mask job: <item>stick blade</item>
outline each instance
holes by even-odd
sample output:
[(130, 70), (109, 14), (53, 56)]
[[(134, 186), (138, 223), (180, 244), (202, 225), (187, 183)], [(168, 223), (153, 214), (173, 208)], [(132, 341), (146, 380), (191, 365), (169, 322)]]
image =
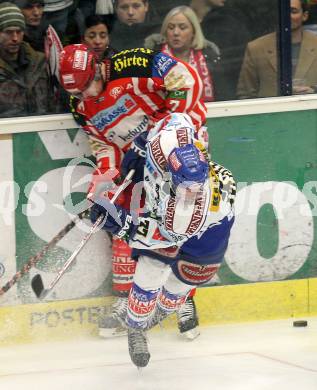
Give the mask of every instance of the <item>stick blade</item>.
[(33, 290), (37, 298), (41, 299), (43, 298), (44, 286), (42, 278), (40, 274), (36, 274), (32, 279), (31, 284)]

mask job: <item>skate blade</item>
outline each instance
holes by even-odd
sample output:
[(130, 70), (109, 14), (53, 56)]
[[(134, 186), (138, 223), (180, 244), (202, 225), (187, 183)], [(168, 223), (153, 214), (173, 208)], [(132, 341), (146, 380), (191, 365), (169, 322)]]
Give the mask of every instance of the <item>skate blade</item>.
[(99, 328), (99, 336), (103, 338), (110, 338), (119, 337), (123, 337), (127, 336), (127, 329), (122, 327), (119, 328)]
[(191, 341), (197, 338), (200, 334), (200, 332), (198, 328), (194, 328), (185, 332), (181, 333), (181, 336), (187, 340)]

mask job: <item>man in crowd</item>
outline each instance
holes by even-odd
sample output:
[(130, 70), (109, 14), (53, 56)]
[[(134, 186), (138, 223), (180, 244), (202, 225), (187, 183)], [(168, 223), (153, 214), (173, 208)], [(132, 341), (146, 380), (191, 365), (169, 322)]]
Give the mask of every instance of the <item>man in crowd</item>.
[(20, 8), (24, 16), (26, 25), (24, 33), (24, 41), (28, 42), (34, 50), (40, 51), (44, 52), (44, 41), (47, 25), (43, 20), (44, 6), (44, 1), (36, 0), (14, 0), (13, 2)]
[[(248, 43), (242, 66), (237, 89), (237, 97), (241, 99), (250, 98), (279, 96), (278, 81), (278, 67), (277, 38), (276, 33), (271, 33)], [(317, 37), (310, 32), (304, 30), (303, 25), (308, 17), (308, 9), (305, 0), (291, 0), (291, 25), (292, 59), (293, 93), (298, 94), (314, 93), (317, 85)]]
[(113, 47), (118, 51), (138, 47), (143, 47), (145, 38), (152, 33), (159, 32), (161, 23), (157, 14), (155, 13), (153, 8), (150, 9), (150, 5), (148, 0), (115, 0), (114, 7), (116, 18), (111, 36), (111, 42)]
[(47, 114), (51, 112), (52, 96), (44, 55), (44, 54), (33, 50), (29, 44), (23, 41), (25, 26), (25, 20), (21, 11), (15, 4), (8, 2), (0, 3), (0, 117), (4, 117)]
[(223, 100), (232, 100), (236, 98), (236, 89), (244, 53), (247, 43), (250, 39), (250, 35), (243, 20), (238, 13), (232, 12), (232, 8), (228, 7), (225, 0), (191, 0), (190, 5), (197, 14), (201, 21), (201, 28), (206, 39), (215, 43), (219, 48), (222, 60), (223, 73), (224, 81), (221, 86), (221, 94)]

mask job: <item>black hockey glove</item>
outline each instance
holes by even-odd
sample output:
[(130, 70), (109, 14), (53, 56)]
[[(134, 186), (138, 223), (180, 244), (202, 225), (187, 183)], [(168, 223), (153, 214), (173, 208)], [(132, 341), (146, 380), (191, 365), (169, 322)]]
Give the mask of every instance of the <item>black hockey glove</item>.
[(123, 177), (125, 177), (131, 169), (135, 170), (132, 180), (136, 183), (136, 182), (143, 181), (145, 160), (146, 160), (146, 146), (147, 140), (146, 140), (148, 132), (144, 131), (136, 137), (132, 143), (130, 148), (125, 155), (121, 164), (120, 170)]
[(109, 201), (109, 199), (103, 198), (98, 198), (94, 203), (91, 209), (90, 214), (91, 220), (94, 224), (101, 214), (105, 216), (105, 217), (102, 223), (102, 228), (107, 231), (116, 236), (127, 241), (132, 237), (133, 237), (136, 232), (138, 225), (137, 226), (138, 221), (133, 221), (132, 215), (128, 211), (122, 207), (114, 204)]

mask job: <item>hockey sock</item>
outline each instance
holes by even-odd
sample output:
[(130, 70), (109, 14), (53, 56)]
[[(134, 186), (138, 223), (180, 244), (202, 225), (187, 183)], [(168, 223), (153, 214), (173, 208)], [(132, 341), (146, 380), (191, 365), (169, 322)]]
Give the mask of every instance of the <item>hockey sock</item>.
[(132, 328), (138, 328), (145, 329), (147, 325), (148, 320), (155, 309), (157, 297), (160, 289), (154, 290), (150, 290), (148, 291), (143, 289), (134, 283), (130, 292), (128, 300), (128, 307), (126, 321), (127, 325)]
[(131, 259), (131, 249), (126, 242), (113, 236), (112, 253), (112, 262), (113, 284), (113, 289), (114, 295), (123, 296), (126, 292), (126, 297), (132, 285), (134, 272), (135, 274), (136, 262)]
[(163, 287), (161, 292), (159, 296), (157, 304), (160, 310), (168, 315), (178, 310), (186, 300), (188, 294), (184, 295), (174, 294), (169, 292)]

